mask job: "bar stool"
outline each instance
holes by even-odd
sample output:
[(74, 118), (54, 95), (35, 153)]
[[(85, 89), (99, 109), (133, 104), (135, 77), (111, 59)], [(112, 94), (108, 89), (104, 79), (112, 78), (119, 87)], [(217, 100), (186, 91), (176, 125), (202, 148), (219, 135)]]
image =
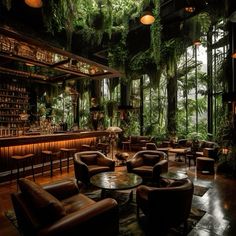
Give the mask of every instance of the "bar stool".
[(12, 165), (11, 166), (11, 181), (13, 178), (12, 179), (13, 172), (13, 168), (15, 163), (16, 163), (17, 171), (17, 177), (16, 175), (17, 183), (17, 189), (18, 187), (18, 183), (20, 176), (20, 171), (21, 165), (22, 163), (23, 170), (23, 174), (25, 174), (25, 167), (28, 161), (29, 163), (30, 161), (31, 168), (33, 179), (35, 182), (34, 169), (34, 165), (33, 160), (34, 154), (29, 153), (31, 154), (21, 155), (15, 155), (11, 156)]
[(52, 178), (53, 174), (53, 160), (55, 159), (59, 159), (60, 163), (59, 165), (60, 167), (60, 171), (62, 174), (62, 163), (60, 155), (60, 151), (55, 152), (48, 150), (44, 150), (41, 152), (42, 162), (42, 176), (44, 172), (44, 164), (46, 159), (49, 159), (50, 163), (50, 174)]
[(78, 150), (74, 148), (61, 148), (60, 151), (61, 151), (61, 155), (60, 159), (65, 158), (67, 159), (67, 172), (69, 172), (69, 161), (70, 157), (73, 157), (74, 153)]

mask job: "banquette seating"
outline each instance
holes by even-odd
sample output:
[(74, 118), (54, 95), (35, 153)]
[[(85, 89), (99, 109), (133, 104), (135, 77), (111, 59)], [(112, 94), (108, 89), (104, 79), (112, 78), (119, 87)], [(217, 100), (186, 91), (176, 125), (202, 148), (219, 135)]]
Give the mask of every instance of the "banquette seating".
[(160, 151), (152, 150), (145, 150), (137, 152), (131, 159), (129, 159), (126, 163), (128, 172), (137, 174), (141, 176), (145, 182), (150, 180), (154, 182), (159, 183), (160, 178), (160, 174), (163, 172), (167, 172), (168, 170), (168, 165), (167, 156), (164, 152)]
[(30, 180), (21, 178), (19, 181), (19, 187), (21, 191), (12, 194), (11, 197), (19, 228), (23, 236), (30, 236), (34, 235), (47, 236), (84, 235), (94, 235), (94, 229), (102, 235), (110, 236), (111, 235), (117, 235), (119, 232), (119, 212), (116, 200), (108, 198), (96, 202), (80, 192), (75, 180), (71, 179), (63, 180), (55, 182), (43, 187)]
[(74, 170), (77, 181), (80, 181), (86, 185), (90, 184), (90, 177), (97, 173), (109, 171), (114, 171), (115, 167), (115, 161), (109, 159), (102, 153), (98, 151), (82, 151), (84, 152), (79, 152), (75, 153), (74, 162)]
[(186, 224), (191, 208), (193, 193), (193, 183), (188, 179), (184, 179), (186, 180), (176, 181), (166, 187), (160, 187), (160, 188), (143, 185), (137, 187), (136, 195), (137, 209), (137, 216), (139, 219), (140, 208), (147, 219), (147, 235), (150, 236), (163, 235), (167, 235), (167, 233), (170, 228), (178, 226), (183, 223), (186, 229)]

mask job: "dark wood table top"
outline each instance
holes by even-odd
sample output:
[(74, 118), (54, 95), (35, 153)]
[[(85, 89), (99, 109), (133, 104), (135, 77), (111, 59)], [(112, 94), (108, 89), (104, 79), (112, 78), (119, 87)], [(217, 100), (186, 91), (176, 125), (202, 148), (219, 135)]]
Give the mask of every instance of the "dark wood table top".
[(95, 175), (90, 178), (90, 181), (93, 185), (102, 189), (113, 190), (122, 190), (134, 188), (142, 183), (142, 178), (136, 174), (124, 172), (103, 172)]

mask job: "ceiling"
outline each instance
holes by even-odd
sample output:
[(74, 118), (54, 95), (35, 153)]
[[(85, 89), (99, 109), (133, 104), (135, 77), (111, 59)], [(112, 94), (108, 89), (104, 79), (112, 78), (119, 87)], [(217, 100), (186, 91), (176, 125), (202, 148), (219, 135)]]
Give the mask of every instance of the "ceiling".
[[(75, 54), (65, 51), (61, 45), (65, 45), (65, 35), (59, 34), (52, 36), (47, 33), (43, 23), (43, 18), (42, 9), (36, 9), (26, 6), (23, 0), (11, 0), (11, 9), (8, 9), (0, 3), (0, 40), (0, 72), (8, 74), (17, 74), (23, 77), (32, 78), (38, 81), (44, 81), (53, 83), (75, 78), (89, 78), (94, 79), (118, 77), (122, 75), (117, 71), (107, 66), (107, 53), (106, 42), (99, 46), (92, 46), (83, 41), (77, 35), (73, 35), (72, 50)], [(207, 8), (219, 4), (219, 0), (190, 0), (186, 1), (174, 0), (161, 0), (161, 23), (163, 27), (162, 32), (164, 39), (169, 39), (177, 35), (181, 34), (180, 25), (182, 21), (187, 19)], [(149, 47), (150, 43), (150, 28), (140, 24), (138, 18), (135, 22), (131, 22), (127, 41), (127, 45), (130, 50), (134, 54)], [(187, 3), (192, 4), (196, 7), (196, 11), (192, 13), (187, 13), (183, 10)], [(114, 43), (120, 40), (119, 35), (112, 35), (111, 39)]]
[(66, 79), (77, 78), (90, 78), (92, 79), (116, 77), (120, 75), (117, 71), (104, 65), (95, 62), (50, 45), (44, 41), (34, 39), (5, 26), (0, 26), (0, 72), (10, 74), (31, 78), (39, 81), (54, 82), (60, 82)]

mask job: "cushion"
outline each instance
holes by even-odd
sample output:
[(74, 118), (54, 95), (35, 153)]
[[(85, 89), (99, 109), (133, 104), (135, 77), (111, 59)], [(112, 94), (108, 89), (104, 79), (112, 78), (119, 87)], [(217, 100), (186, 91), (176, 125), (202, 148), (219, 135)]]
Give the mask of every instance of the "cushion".
[(160, 159), (160, 156), (156, 154), (143, 154), (144, 159), (143, 157), (144, 163), (146, 165), (152, 165), (152, 166), (156, 164)]
[(45, 190), (39, 185), (34, 182), (27, 179), (20, 179), (19, 182), (19, 187), (21, 191), (26, 197), (30, 202), (32, 205), (32, 210), (33, 208), (36, 212), (37, 217), (38, 216), (40, 221), (45, 225), (53, 222), (61, 218), (66, 215), (66, 213), (65, 209), (59, 200)]
[(80, 159), (87, 165), (96, 165), (97, 163), (97, 154), (82, 154), (81, 156), (80, 154)]
[(98, 157), (100, 158), (97, 158), (97, 165), (102, 166), (108, 166), (109, 164), (109, 160), (106, 159), (102, 157)]

